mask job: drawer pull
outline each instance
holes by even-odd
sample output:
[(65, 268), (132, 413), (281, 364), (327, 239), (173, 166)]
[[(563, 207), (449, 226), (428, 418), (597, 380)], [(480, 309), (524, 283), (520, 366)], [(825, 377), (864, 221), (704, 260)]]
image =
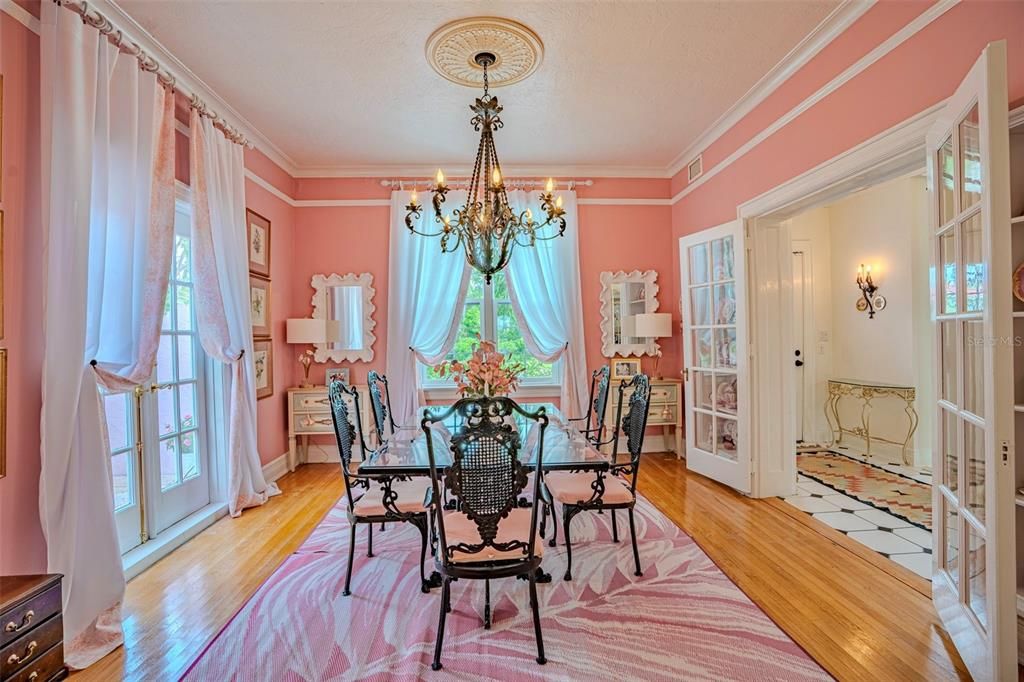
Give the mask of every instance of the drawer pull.
[(33, 671), (27, 678), (28, 682), (33, 682), (38, 679), (39, 675), (39, 671)]
[(35, 616), (34, 610), (29, 610), (23, 616), (21, 624), (19, 625), (13, 621), (6, 624), (5, 628), (5, 632), (11, 633), (14, 632), (18, 632), (27, 627), (31, 624)]
[(31, 658), (38, 646), (37, 642), (33, 639), (28, 645), (23, 656), (19, 656), (18, 654), (11, 654), (7, 660), (8, 665), (15, 665)]

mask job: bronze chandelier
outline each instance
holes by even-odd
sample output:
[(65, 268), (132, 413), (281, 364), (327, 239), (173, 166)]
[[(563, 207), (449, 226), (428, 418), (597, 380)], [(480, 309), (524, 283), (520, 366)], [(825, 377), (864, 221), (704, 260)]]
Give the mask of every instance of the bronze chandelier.
[[(412, 233), (429, 237), (440, 237), (440, 245), (443, 253), (453, 252), (463, 246), (468, 263), (483, 274), (489, 284), (493, 275), (507, 265), (515, 246), (534, 246), (537, 240), (549, 240), (563, 235), (567, 226), (561, 196), (554, 197), (554, 182), (550, 177), (540, 198), (542, 208), (546, 215), (543, 222), (536, 222), (529, 208), (517, 214), (509, 206), (505, 185), (493, 138), (494, 131), (504, 126), (499, 116), (502, 109), (496, 96), (489, 94), (487, 69), (497, 61), (493, 53), (483, 52), (475, 56), (475, 62), (483, 68), (484, 94), (469, 107), (475, 114), (470, 123), (481, 135), (469, 186), (469, 196), (466, 204), (445, 215), (443, 205), (449, 190), (442, 171), (438, 170), (435, 183), (431, 189), (435, 221), (441, 228), (436, 232), (421, 232), (413, 225), (423, 212), (414, 189), (408, 206), (405, 224)], [(544, 229), (555, 225), (558, 231), (545, 235)]]

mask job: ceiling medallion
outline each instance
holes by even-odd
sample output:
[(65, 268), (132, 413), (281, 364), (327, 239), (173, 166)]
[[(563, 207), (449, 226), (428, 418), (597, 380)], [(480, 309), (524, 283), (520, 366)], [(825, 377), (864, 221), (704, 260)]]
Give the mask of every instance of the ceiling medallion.
[(494, 55), (495, 61), (487, 67), (490, 87), (498, 87), (518, 82), (530, 76), (540, 65), (543, 55), (543, 43), (534, 31), (519, 22), (499, 17), (470, 17), (453, 21), (437, 29), (429, 38), (426, 45), (426, 57), (431, 66), (443, 77), (458, 84), (470, 87), (481, 87), (483, 83), (483, 69), (476, 58), (479, 54), (488, 53)]
[(452, 253), (462, 248), (469, 264), (483, 274), (489, 284), (493, 275), (507, 266), (514, 247), (534, 247), (537, 242), (561, 237), (567, 229), (562, 197), (555, 195), (554, 181), (549, 177), (544, 191), (538, 196), (541, 215), (535, 218), (530, 208), (519, 211), (510, 206), (493, 136), (504, 125), (499, 115), (503, 109), (496, 96), (489, 93), (489, 69), (498, 62), (495, 54), (485, 51), (474, 55), (482, 73), (483, 96), (476, 98), (470, 108), (474, 115), (470, 123), (481, 136), (468, 186), (468, 198), (465, 204), (447, 213), (444, 207), (449, 187), (440, 168), (432, 188), (433, 226), (429, 219), (421, 221), (423, 208), (414, 189), (410, 196), (405, 223), (410, 232), (427, 237), (440, 237), (440, 248), (443, 253)]

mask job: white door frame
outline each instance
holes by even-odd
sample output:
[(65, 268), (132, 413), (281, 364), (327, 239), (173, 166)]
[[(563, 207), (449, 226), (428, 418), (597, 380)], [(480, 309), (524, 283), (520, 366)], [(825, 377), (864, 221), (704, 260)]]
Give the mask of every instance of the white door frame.
[(738, 207), (738, 218), (743, 221), (750, 256), (748, 276), (748, 293), (750, 302), (751, 384), (750, 420), (752, 439), (753, 497), (786, 496), (795, 493), (796, 472), (794, 403), (795, 399), (795, 375), (790, 370), (793, 352), (793, 329), (792, 244), (787, 219), (812, 208), (828, 204), (852, 193), (922, 169), (925, 165), (925, 135), (944, 105), (943, 101), (862, 143)]

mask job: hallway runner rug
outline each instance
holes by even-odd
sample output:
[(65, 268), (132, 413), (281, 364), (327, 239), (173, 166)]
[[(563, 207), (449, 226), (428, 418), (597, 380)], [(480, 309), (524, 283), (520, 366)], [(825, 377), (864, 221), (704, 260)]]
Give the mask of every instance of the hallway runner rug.
[[(425, 680), (826, 680), (831, 678), (730, 580), (689, 537), (641, 496), (635, 511), (644, 576), (635, 578), (628, 532), (618, 544), (611, 542), (609, 514), (583, 513), (573, 520), (573, 582), (564, 582), (565, 551), (560, 532), (557, 548), (546, 547), (542, 567), (555, 578), (538, 588), (547, 665), (538, 665), (526, 582), (514, 579), (492, 580), (492, 630), (482, 629), (483, 582), (463, 580), (453, 584), (440, 672), (430, 670), (438, 617), (440, 589), (421, 594), (418, 568), (419, 532), (408, 523), (374, 533), (374, 558), (366, 558), (366, 532), (359, 528), (350, 597), (342, 597), (349, 531), (343, 503), (333, 509), (298, 551), (286, 559), (192, 665), (184, 678), (190, 681)], [(620, 529), (628, 526), (620, 511)]]
[(797, 468), (799, 473), (842, 493), (902, 519), (916, 526), (930, 531), (932, 527), (932, 493), (931, 486), (835, 452), (821, 451), (810, 453), (801, 452), (797, 454)]

